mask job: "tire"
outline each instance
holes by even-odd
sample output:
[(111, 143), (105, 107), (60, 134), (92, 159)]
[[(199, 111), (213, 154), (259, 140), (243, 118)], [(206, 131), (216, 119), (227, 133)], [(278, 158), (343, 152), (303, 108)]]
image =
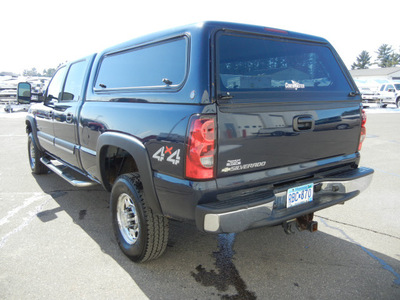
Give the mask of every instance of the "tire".
[(167, 246), (169, 230), (168, 218), (154, 214), (147, 204), (143, 193), (143, 189), (139, 174), (133, 173), (123, 175), (117, 178), (112, 189), (110, 203), (112, 218), (113, 229), (118, 243), (124, 254), (133, 261), (139, 263), (155, 259), (163, 254)]
[(397, 108), (400, 108), (400, 96), (398, 99), (397, 97), (396, 104)]
[(40, 159), (43, 155), (43, 152), (39, 150), (34, 139), (32, 132), (28, 134), (28, 152), (29, 162), (31, 169), (34, 174), (44, 174), (48, 172), (48, 170), (46, 166), (41, 163)]

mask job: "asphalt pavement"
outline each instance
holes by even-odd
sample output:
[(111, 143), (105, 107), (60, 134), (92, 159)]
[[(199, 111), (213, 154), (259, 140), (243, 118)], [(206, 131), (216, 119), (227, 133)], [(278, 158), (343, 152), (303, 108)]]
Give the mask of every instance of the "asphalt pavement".
[(100, 186), (81, 189), (73, 187), (53, 173), (37, 176), (32, 174), (28, 165), (27, 144), (24, 122), (25, 112), (6, 113), (0, 109), (0, 299), (376, 299), (400, 299), (400, 109), (390, 108), (384, 109), (367, 109), (367, 137), (363, 145), (361, 165), (375, 169), (373, 182), (367, 191), (346, 203), (316, 213), (315, 219), (320, 225), (316, 233), (302, 232), (287, 236), (281, 227), (261, 228), (237, 234), (213, 235), (198, 232), (193, 226), (171, 221), (170, 239), (166, 253), (157, 260), (142, 264), (134, 264), (121, 253), (112, 232), (108, 202), (109, 196)]

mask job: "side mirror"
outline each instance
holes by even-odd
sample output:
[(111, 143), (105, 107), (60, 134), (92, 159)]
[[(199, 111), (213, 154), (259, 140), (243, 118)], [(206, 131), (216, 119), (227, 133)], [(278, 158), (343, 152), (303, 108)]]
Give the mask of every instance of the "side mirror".
[(44, 97), (44, 104), (48, 106), (52, 106), (56, 104), (57, 102), (58, 104), (58, 98), (57, 98), (50, 94), (51, 95), (47, 95), (47, 93)]
[(17, 100), (19, 104), (30, 104), (31, 100), (31, 84), (27, 82), (20, 82), (19, 84), (18, 82), (17, 96)]
[(388, 89), (388, 92), (395, 92), (395, 89)]

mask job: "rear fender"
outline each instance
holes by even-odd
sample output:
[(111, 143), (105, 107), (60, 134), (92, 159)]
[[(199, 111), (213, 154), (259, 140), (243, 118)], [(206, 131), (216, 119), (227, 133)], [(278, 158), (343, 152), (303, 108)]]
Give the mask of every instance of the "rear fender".
[(145, 147), (142, 142), (134, 137), (120, 133), (114, 132), (107, 132), (99, 136), (96, 152), (97, 154), (96, 160), (99, 174), (97, 174), (106, 190), (111, 190), (111, 186), (106, 179), (105, 168), (105, 158), (104, 160), (105, 153), (104, 149), (107, 149), (107, 146), (114, 146), (125, 150), (133, 157), (137, 165), (145, 196), (151, 209), (157, 214), (162, 215), (162, 212), (156, 192), (154, 188), (153, 174), (148, 155)]

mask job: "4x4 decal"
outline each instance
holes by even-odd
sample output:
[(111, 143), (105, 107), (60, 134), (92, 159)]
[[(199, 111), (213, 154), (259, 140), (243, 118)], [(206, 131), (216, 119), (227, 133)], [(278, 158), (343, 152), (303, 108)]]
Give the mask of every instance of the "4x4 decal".
[[(166, 161), (171, 163), (174, 165), (178, 165), (180, 162), (180, 149), (176, 150), (173, 153), (173, 147), (163, 146), (157, 150), (153, 155), (152, 157), (160, 162), (164, 161), (165, 157), (166, 159)], [(168, 154), (168, 157), (165, 156)]]

